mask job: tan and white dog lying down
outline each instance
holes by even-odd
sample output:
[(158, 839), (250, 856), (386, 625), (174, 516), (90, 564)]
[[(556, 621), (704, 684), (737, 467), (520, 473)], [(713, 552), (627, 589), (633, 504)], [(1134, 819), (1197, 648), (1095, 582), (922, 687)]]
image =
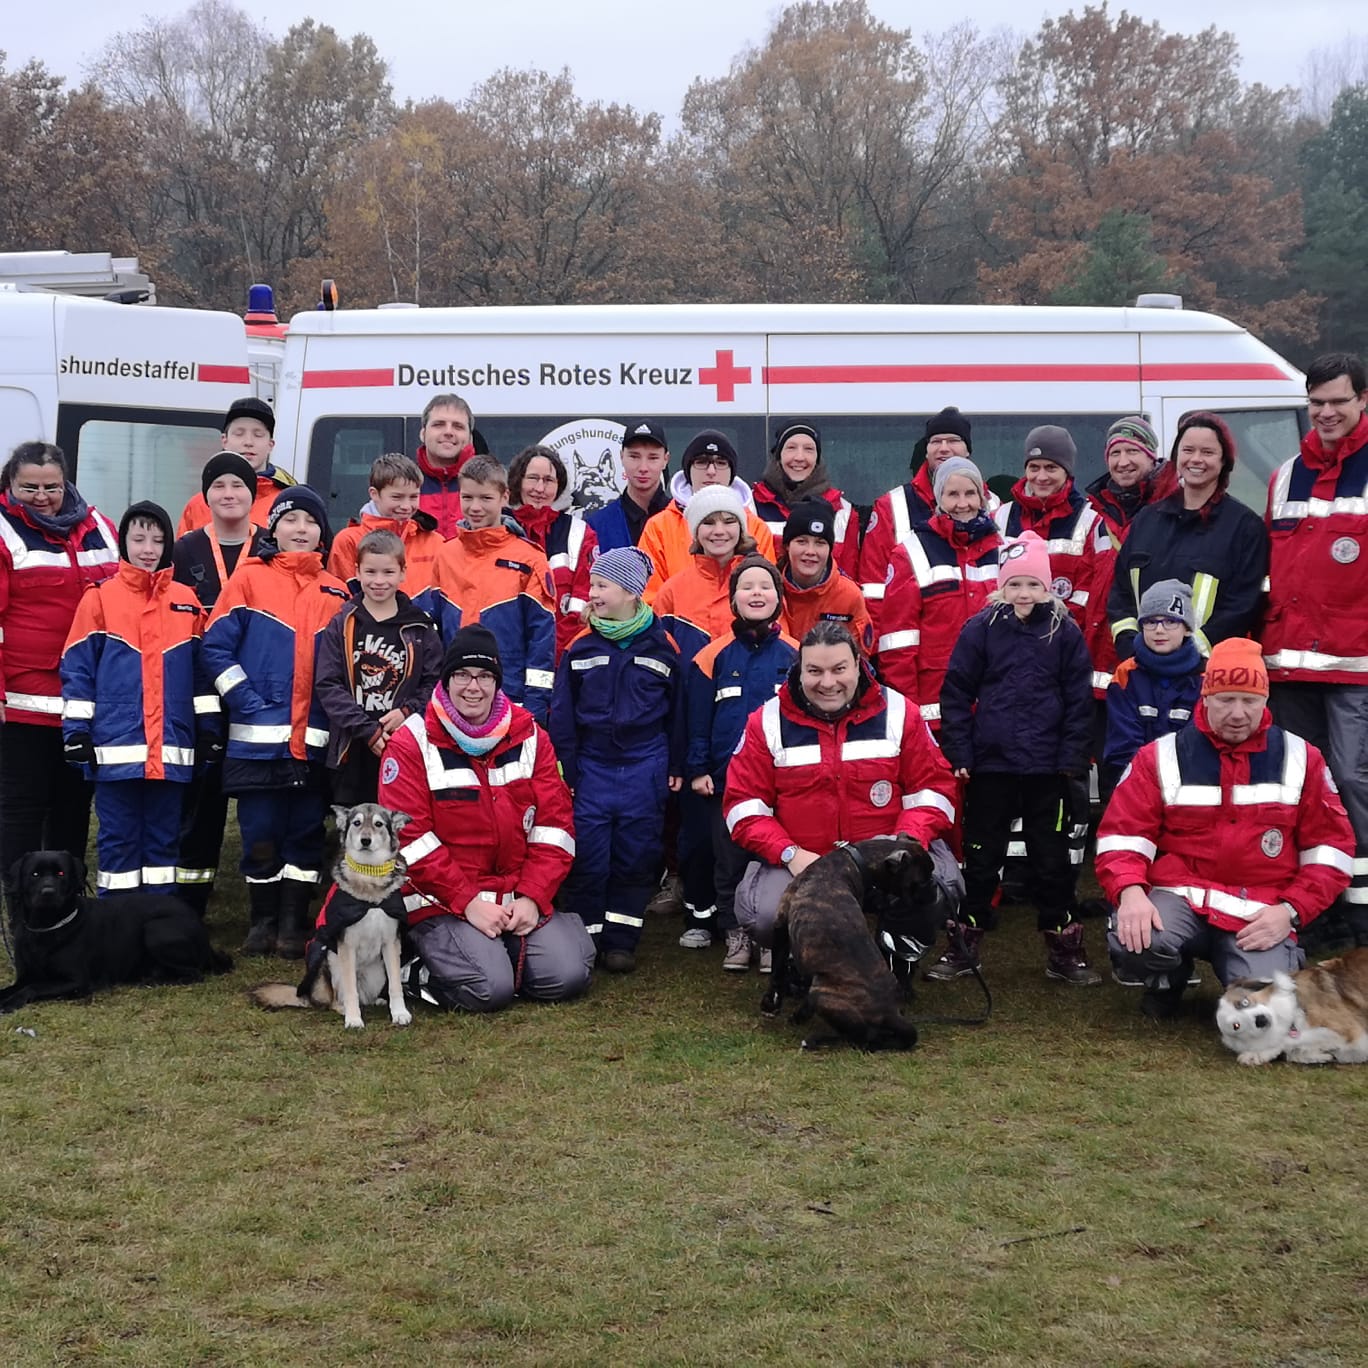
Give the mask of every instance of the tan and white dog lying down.
[(360, 1008), (387, 996), (392, 1024), (407, 1027), (413, 1019), (405, 1003), (400, 973), (400, 937), (405, 914), (402, 893), (408, 868), (399, 850), (398, 833), (410, 818), (370, 802), (350, 808), (334, 807), (342, 849), (333, 869), (334, 883), (327, 896), (306, 952), (306, 973), (298, 988), (284, 983), (261, 984), (250, 993), (256, 1004), (270, 1009), (330, 1006), (343, 1015), (345, 1028), (360, 1029), (364, 1026)]
[(1240, 1064), (1253, 1065), (1268, 1063), (1283, 1054), (1291, 1064), (1368, 1063), (1368, 948), (1360, 948), (1334, 959), (1309, 966), (1293, 975), (1277, 972), (1271, 981), (1241, 979), (1232, 981), (1217, 1005), (1217, 1021), (1224, 1044), (1237, 1054)]

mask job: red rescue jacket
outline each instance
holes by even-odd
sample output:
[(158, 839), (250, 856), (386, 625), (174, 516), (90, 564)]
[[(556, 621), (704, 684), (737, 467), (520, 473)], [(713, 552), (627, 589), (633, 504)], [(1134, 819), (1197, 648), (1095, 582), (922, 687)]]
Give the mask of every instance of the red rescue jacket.
[(776, 696), (749, 716), (740, 746), (730, 761), (723, 806), (732, 839), (760, 860), (775, 865), (790, 844), (825, 855), (841, 840), (855, 842), (881, 835), (906, 834), (926, 845), (949, 832), (955, 820), (956, 785), (949, 765), (913, 706), (897, 692), (883, 688), (868, 677), (852, 710), (834, 722), (819, 720), (795, 701), (797, 665)]
[(409, 901), (409, 924), (437, 915), (461, 915), (477, 893), (518, 894), (533, 899), (545, 917), (552, 914), (552, 900), (571, 867), (575, 850), (571, 794), (561, 776), (550, 738), (525, 709), (513, 703), (509, 733), (486, 756), (467, 755), (455, 742), (450, 722), (434, 699), (422, 715), (411, 716), (390, 738), (381, 768), (379, 802), (412, 818), (404, 830), (404, 848), (413, 896)]
[(1126, 886), (1175, 892), (1220, 930), (1236, 930), (1267, 904), (1287, 901), (1306, 924), (1315, 918), (1350, 884), (1355, 836), (1320, 751), (1305, 741), (1273, 725), (1266, 709), (1260, 729), (1239, 746), (1223, 742), (1210, 730), (1204, 703), (1199, 703), (1192, 724), (1141, 748), (1116, 789), (1099, 827), (1095, 870), (1107, 897), (1116, 903)]

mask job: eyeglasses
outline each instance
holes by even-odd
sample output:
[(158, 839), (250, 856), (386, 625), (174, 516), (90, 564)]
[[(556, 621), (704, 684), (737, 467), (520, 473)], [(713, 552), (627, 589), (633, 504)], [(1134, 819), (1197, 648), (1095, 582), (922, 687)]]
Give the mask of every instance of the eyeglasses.
[(731, 463), (727, 458), (714, 456), (708, 457), (699, 456), (690, 464), (699, 465), (708, 468), (718, 468), (724, 466), (730, 467)]
[(61, 483), (38, 485), (27, 483), (20, 483), (13, 486), (17, 493), (31, 496), (39, 494), (57, 494), (63, 492), (65, 486)]
[(451, 682), (458, 690), (473, 685), (483, 688), (492, 688), (496, 681), (495, 675), (488, 671), (479, 671), (457, 670), (451, 677)]
[(523, 484), (539, 484), (553, 485), (559, 483), (556, 474), (538, 474), (528, 473), (523, 475), (522, 480)]

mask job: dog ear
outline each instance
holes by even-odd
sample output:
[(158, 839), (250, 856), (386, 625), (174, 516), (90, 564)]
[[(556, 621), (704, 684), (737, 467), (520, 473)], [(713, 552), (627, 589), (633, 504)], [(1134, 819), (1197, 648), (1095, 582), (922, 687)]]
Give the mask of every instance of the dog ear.
[(389, 814), (389, 818), (391, 829), (396, 835), (407, 825), (414, 819), (408, 814), (403, 812), (390, 810)]
[(1295, 994), (1296, 990), (1294, 981), (1291, 976), (1282, 971), (1275, 971), (1273, 977), (1273, 985), (1282, 992)]
[(341, 830), (346, 825), (351, 809), (345, 805), (333, 804), (331, 808), (335, 818), (338, 829)]

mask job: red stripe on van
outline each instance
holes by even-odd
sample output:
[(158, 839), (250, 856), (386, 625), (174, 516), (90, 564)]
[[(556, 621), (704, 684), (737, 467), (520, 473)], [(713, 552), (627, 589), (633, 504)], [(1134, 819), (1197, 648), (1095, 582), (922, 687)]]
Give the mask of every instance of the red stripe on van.
[(1266, 363), (1198, 363), (1194, 364), (1151, 364), (1141, 367), (1144, 380), (1195, 381), (1222, 380), (1234, 381), (1270, 380), (1285, 381), (1297, 378), (1275, 365)]
[(886, 365), (788, 366), (766, 367), (763, 372), (764, 382), (770, 384), (898, 384), (1076, 382), (1136, 382), (1140, 374), (1138, 365)]
[(1285, 381), (1296, 378), (1270, 363), (1194, 363), (1190, 364), (1114, 365), (924, 365), (777, 366), (764, 368), (763, 379), (766, 384), (922, 384), (967, 383), (1113, 382), (1162, 381)]
[(327, 370), (306, 371), (303, 376), (302, 388), (311, 388), (385, 387), (394, 385), (394, 369)]
[(250, 381), (249, 367), (243, 366), (214, 365), (201, 363), (197, 367), (197, 377), (199, 381), (209, 383), (228, 383), (242, 385), (248, 385)]

